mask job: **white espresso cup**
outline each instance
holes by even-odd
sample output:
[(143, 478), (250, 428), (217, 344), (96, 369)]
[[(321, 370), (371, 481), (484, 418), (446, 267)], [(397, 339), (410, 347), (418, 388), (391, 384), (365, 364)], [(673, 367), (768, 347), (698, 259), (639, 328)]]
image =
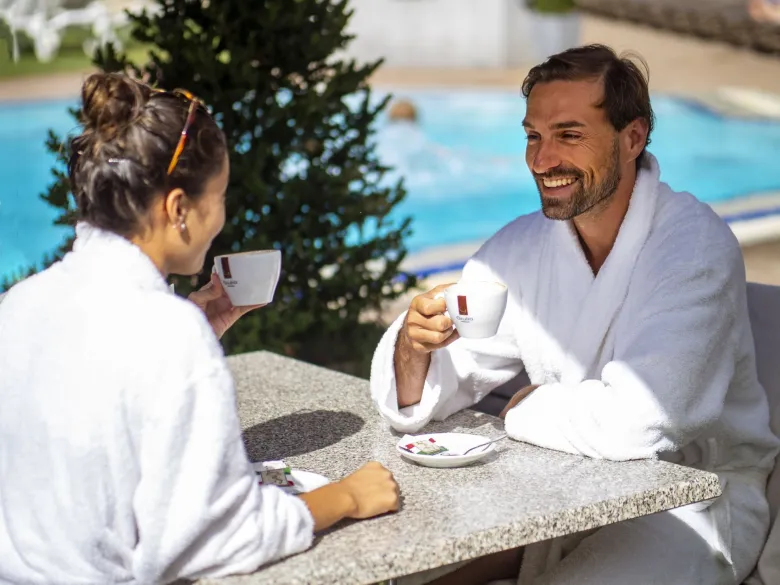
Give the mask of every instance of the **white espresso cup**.
[(216, 256), (213, 271), (216, 272), (232, 304), (236, 307), (267, 304), (272, 302), (279, 279), (281, 270), (281, 252), (277, 250), (264, 250)]
[(502, 318), (506, 308), (508, 293), (507, 287), (503, 283), (487, 281), (460, 281), (436, 295), (436, 298), (444, 298), (447, 306), (447, 313), (461, 337), (472, 339), (488, 338), (496, 335)]

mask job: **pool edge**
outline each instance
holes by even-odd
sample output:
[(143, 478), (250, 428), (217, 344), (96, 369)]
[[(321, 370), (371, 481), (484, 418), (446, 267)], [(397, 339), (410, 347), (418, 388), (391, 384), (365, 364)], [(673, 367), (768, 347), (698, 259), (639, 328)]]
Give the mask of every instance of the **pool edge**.
[[(728, 224), (742, 247), (780, 240), (780, 190), (766, 193), (748, 195), (742, 198), (717, 204), (708, 204)], [(402, 265), (402, 269), (414, 274), (419, 278), (427, 278), (438, 274), (459, 272), (465, 264), (469, 257), (474, 254), (485, 240), (477, 240), (455, 244), (432, 247), (410, 254)]]

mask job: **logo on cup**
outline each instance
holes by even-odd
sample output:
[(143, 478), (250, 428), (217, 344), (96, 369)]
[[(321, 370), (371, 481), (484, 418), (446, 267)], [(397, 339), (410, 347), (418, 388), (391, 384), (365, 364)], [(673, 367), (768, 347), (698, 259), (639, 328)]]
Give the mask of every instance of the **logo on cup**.
[(469, 315), (468, 314), (467, 300), (465, 296), (457, 296), (458, 309), (459, 315), (465, 316)]
[(220, 259), (223, 272), (223, 279), (232, 279), (232, 276), (229, 263), (228, 257), (223, 257)]

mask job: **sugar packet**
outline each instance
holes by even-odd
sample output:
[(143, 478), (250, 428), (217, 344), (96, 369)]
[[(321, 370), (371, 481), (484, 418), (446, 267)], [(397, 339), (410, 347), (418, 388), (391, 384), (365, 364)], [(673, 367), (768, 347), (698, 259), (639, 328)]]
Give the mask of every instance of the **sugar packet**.
[(262, 485), (273, 485), (283, 487), (293, 486), (294, 484), (290, 476), (291, 472), (291, 468), (282, 461), (268, 461), (254, 464), (255, 473), (259, 478), (258, 482)]
[(414, 454), (427, 455), (435, 455), (449, 451), (444, 445), (437, 443), (435, 439), (431, 437), (425, 438), (409, 435), (405, 435), (402, 439), (401, 446), (408, 451)]

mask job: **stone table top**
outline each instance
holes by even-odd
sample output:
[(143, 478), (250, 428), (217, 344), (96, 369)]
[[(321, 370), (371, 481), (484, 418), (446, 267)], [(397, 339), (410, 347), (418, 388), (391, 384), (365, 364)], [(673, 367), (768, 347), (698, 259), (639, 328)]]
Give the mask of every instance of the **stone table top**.
[[(345, 521), (318, 536), (310, 550), (268, 566), (253, 574), (223, 579), (218, 583), (236, 585), (369, 584), (532, 543), (678, 507), (721, 495), (716, 475), (659, 461), (608, 462), (546, 450), (509, 439), (497, 443), (494, 453), (467, 468), (441, 469), (422, 467), (401, 458), (394, 448), (401, 435), (391, 430), (372, 407), (367, 381), (265, 352), (230, 357), (237, 387), (238, 407), (249, 457), (253, 461), (282, 459), (294, 468), (316, 472), (336, 481), (372, 459), (381, 462), (394, 473), (403, 497), (400, 512), (365, 521)], [(494, 437), (504, 432), (502, 420), (468, 409), (426, 428), (426, 432), (459, 431)]]

